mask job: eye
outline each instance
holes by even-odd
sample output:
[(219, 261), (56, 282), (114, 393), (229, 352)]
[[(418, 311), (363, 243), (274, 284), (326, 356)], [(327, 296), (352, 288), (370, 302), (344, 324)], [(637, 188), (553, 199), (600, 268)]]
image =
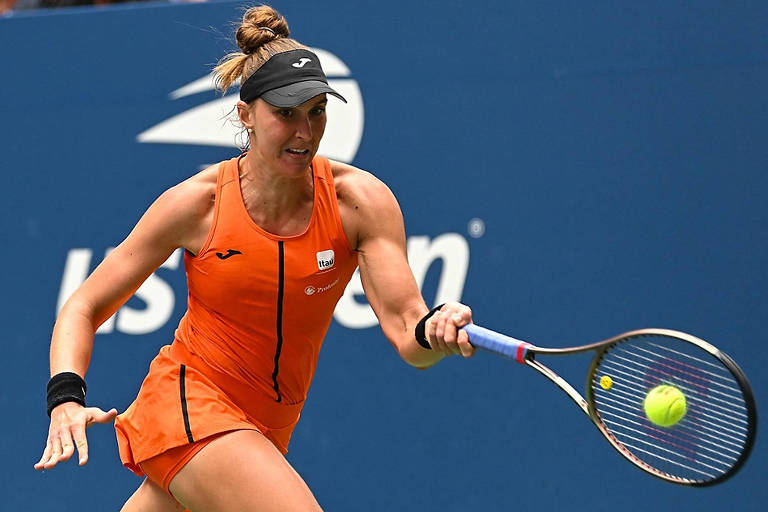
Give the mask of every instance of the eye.
[(279, 109), (277, 112), (280, 116), (284, 118), (288, 118), (292, 116), (293, 114), (293, 109), (287, 108), (282, 108), (284, 109)]
[(324, 106), (319, 106), (313, 109), (312, 108), (311, 114), (317, 116), (319, 116), (325, 113), (326, 109), (327, 108), (323, 105)]

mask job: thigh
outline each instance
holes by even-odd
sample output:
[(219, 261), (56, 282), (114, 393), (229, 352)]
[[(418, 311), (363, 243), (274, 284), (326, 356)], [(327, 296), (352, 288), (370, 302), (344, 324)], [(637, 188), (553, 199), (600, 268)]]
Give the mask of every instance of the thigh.
[(159, 486), (146, 478), (135, 493), (130, 497), (121, 510), (121, 512), (180, 512), (185, 509), (171, 496), (167, 493)]
[(244, 510), (256, 512), (320, 512), (321, 508), (303, 480), (271, 442), (260, 433), (252, 430), (238, 430), (220, 436), (199, 451), (176, 475), (171, 482), (169, 488), (174, 497), (193, 512), (240, 512)]

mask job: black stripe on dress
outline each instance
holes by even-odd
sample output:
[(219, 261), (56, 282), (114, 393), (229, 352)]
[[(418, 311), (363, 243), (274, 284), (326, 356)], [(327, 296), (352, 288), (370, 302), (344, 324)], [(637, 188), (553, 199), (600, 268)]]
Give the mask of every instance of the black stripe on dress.
[(182, 364), (180, 367), (180, 397), (183, 419), (186, 433), (189, 443), (194, 443), (194, 439), (192, 435), (191, 430), (189, 419), (188, 412), (186, 397), (186, 389), (185, 380), (186, 366)]
[(279, 371), (279, 360), (282, 348), (283, 340), (282, 326), (283, 306), (284, 284), (284, 241), (278, 241), (279, 260), (278, 275), (278, 293), (277, 304), (276, 327), (276, 332), (277, 342), (274, 360), (273, 385), (276, 392), (276, 401), (280, 403), (282, 399), (277, 378)]

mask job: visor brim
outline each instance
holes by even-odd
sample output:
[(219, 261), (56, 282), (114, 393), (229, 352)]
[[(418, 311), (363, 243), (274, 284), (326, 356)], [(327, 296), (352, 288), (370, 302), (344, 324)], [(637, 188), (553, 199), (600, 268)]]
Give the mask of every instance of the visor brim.
[(261, 95), (261, 99), (274, 106), (279, 107), (295, 107), (321, 94), (325, 93), (333, 95), (345, 103), (347, 103), (346, 99), (333, 89), (326, 82), (310, 80), (295, 83), (267, 91)]

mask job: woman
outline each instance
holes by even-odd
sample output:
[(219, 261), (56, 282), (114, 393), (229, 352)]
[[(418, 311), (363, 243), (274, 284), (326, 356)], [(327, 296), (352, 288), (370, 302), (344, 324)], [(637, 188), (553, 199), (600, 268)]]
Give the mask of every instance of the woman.
[[(87, 462), (86, 426), (114, 420), (122, 463), (146, 479), (125, 505), (123, 511), (169, 511), (187, 508), (193, 511), (307, 511), (320, 509), (310, 490), (284, 457), (310, 383), (321, 344), (337, 302), (357, 265), (370, 303), (386, 336), (406, 363), (425, 369), (449, 354), (472, 355), (473, 349), (461, 327), (472, 321), (470, 308), (454, 302), (428, 311), (407, 263), (402, 215), (391, 191), (372, 175), (354, 167), (315, 156), (325, 127), (326, 93), (344, 99), (329, 86), (315, 54), (291, 38), (285, 18), (267, 5), (248, 9), (236, 36), (243, 53), (229, 54), (215, 70), (222, 90), (241, 79), (238, 115), (249, 137), (249, 150), (241, 156), (213, 166), (161, 194), (126, 239), (102, 263), (63, 307), (55, 326), (52, 341), (48, 405), (51, 422), (47, 444), (37, 469), (50, 468), (70, 458), (77, 447), (81, 465)], [(177, 247), (184, 247), (190, 304), (171, 345), (163, 347), (152, 364), (136, 400), (123, 414), (86, 406), (84, 381), (96, 328), (111, 316)]]

